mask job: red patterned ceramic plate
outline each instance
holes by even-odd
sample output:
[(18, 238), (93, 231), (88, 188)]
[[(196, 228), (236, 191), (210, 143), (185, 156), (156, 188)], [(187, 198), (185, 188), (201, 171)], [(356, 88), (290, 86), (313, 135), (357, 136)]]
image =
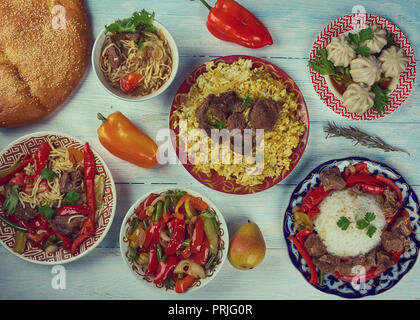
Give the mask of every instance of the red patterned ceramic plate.
[[(362, 114), (349, 113), (335, 93), (333, 87), (328, 85), (326, 77), (310, 69), (311, 79), (315, 90), (328, 107), (341, 116), (355, 120), (372, 120), (380, 118), (392, 113), (403, 103), (408, 96), (413, 86), (415, 80), (416, 68), (414, 53), (412, 48), (408, 40), (401, 30), (391, 22), (381, 17), (370, 14), (363, 14), (366, 25), (377, 25), (382, 29), (386, 29), (394, 35), (394, 39), (398, 46), (403, 49), (408, 61), (407, 67), (401, 74), (396, 87), (389, 96), (389, 103), (384, 112), (379, 113), (371, 109)], [(319, 50), (325, 47), (330, 43), (332, 38), (346, 32), (353, 31), (353, 24), (361, 17), (356, 14), (344, 16), (330, 23), (319, 35), (315, 41), (310, 54), (310, 59), (314, 60)]]
[[(233, 55), (218, 58), (213, 60), (215, 64), (222, 62), (230, 64), (236, 61), (240, 58), (252, 60), (253, 64), (253, 68), (263, 67), (274, 78), (285, 82), (289, 91), (294, 93), (298, 98), (298, 110), (300, 118), (304, 123), (306, 127), (306, 131), (301, 138), (299, 145), (293, 151), (291, 157), (290, 169), (278, 177), (272, 178), (266, 178), (263, 183), (255, 186), (247, 186), (241, 185), (232, 180), (229, 180), (212, 170), (210, 176), (196, 169), (194, 165), (190, 163), (183, 163), (184, 167), (193, 177), (204, 185), (218, 191), (231, 194), (249, 194), (263, 191), (277, 184), (284, 179), (291, 173), (298, 163), (302, 156), (307, 144), (309, 133), (309, 117), (305, 101), (301, 92), (293, 80), (285, 72), (275, 65), (257, 57), (241, 55)], [(176, 137), (179, 133), (179, 128), (174, 128), (174, 119), (173, 115), (174, 111), (180, 108), (190, 89), (200, 75), (206, 72), (206, 66), (203, 64), (190, 74), (181, 85), (176, 94), (171, 107), (169, 126), (171, 130), (172, 138), (172, 142), (177, 154), (178, 158), (180, 158), (179, 144)]]
[[(48, 253), (38, 248), (32, 247), (28, 242), (24, 254), (16, 254), (13, 250), (15, 239), (15, 229), (10, 227), (2, 222), (0, 222), (0, 241), (5, 248), (18, 257), (30, 262), (47, 265), (61, 264), (70, 262), (82, 257), (95, 248), (103, 239), (111, 226), (116, 206), (116, 194), (114, 182), (110, 172), (108, 168), (100, 156), (93, 150), (96, 159), (97, 174), (105, 175), (104, 208), (102, 213), (97, 222), (96, 231), (94, 236), (84, 241), (80, 247), (79, 253), (75, 255), (61, 248), (55, 253)], [(22, 154), (34, 154), (37, 148), (40, 144), (48, 139), (55, 138), (55, 145), (63, 147), (74, 147), (80, 150), (83, 149), (84, 143), (73, 137), (66, 134), (51, 132), (38, 132), (20, 138), (9, 145), (0, 152), (0, 170), (4, 170), (14, 164)]]

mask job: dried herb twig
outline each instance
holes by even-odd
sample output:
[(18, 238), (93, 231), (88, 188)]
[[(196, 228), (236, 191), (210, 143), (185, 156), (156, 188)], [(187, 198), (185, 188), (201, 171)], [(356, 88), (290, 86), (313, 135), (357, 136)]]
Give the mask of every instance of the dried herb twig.
[(386, 152), (401, 152), (410, 155), (406, 150), (395, 147), (388, 144), (381, 138), (377, 136), (372, 136), (355, 127), (351, 126), (348, 127), (338, 126), (334, 123), (328, 122), (328, 126), (323, 129), (326, 134), (326, 139), (330, 137), (343, 137), (347, 139), (355, 141), (355, 145), (359, 144), (365, 146), (369, 148), (378, 148), (383, 150)]

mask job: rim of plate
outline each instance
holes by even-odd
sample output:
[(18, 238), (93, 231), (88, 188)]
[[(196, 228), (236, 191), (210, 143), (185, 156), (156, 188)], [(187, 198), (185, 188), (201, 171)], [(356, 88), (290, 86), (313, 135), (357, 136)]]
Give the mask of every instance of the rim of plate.
[[(400, 107), (409, 95), (414, 85), (416, 73), (416, 65), (413, 48), (404, 33), (394, 24), (390, 21), (382, 17), (371, 14), (362, 14), (366, 16), (366, 24), (371, 25), (376, 24), (382, 28), (387, 30), (393, 34), (395, 40), (400, 48), (402, 48), (409, 61), (406, 68), (401, 74), (396, 87), (389, 95), (389, 99), (390, 103), (386, 106), (384, 112), (378, 113), (372, 109), (370, 109), (361, 115), (349, 112), (343, 104), (341, 99), (335, 94), (335, 90), (327, 84), (327, 76), (321, 75), (309, 68), (309, 72), (314, 89), (326, 105), (330, 109), (340, 116), (354, 120), (375, 120), (386, 116), (392, 113)], [(333, 21), (324, 28), (317, 37), (313, 44), (310, 54), (310, 60), (313, 60), (320, 49), (324, 48), (330, 42), (332, 38), (346, 32), (354, 30), (352, 26), (356, 16), (361, 14), (352, 14), (343, 16)]]
[[(296, 94), (298, 98), (300, 120), (304, 122), (306, 129), (301, 138), (298, 146), (294, 149), (291, 158), (292, 161), (289, 170), (282, 176), (271, 178), (267, 177), (262, 184), (254, 186), (249, 186), (241, 185), (232, 180), (228, 180), (212, 169), (210, 178), (201, 171), (194, 173), (194, 165), (190, 163), (181, 163), (187, 172), (196, 180), (205, 186), (217, 191), (229, 194), (241, 195), (258, 193), (271, 188), (287, 178), (295, 169), (303, 157), (304, 153), (309, 142), (309, 135), (310, 129), (309, 114), (306, 102), (302, 93), (295, 81), (282, 69), (273, 63), (258, 57), (246, 55), (230, 55), (223, 56), (207, 61), (196, 68), (188, 75), (179, 87), (172, 102), (169, 119), (169, 123), (172, 145), (179, 161), (179, 149), (177, 146), (176, 130), (173, 126), (174, 122), (172, 118), (173, 113), (178, 105), (182, 103), (180, 99), (188, 93), (191, 87), (199, 76), (207, 71), (205, 63), (222, 61), (226, 63), (230, 64), (236, 61), (240, 58), (252, 60), (253, 64), (257, 64), (257, 67), (264, 66), (271, 75), (273, 71), (279, 79), (286, 83), (288, 89)], [(297, 159), (293, 159), (294, 154), (298, 155)], [(211, 182), (216, 179), (217, 185)]]
[(152, 193), (160, 194), (161, 193), (172, 189), (184, 191), (194, 196), (200, 197), (209, 204), (210, 207), (215, 210), (222, 225), (223, 234), (221, 237), (224, 242), (224, 247), (222, 252), (222, 256), (220, 260), (220, 264), (217, 265), (214, 272), (211, 277), (207, 277), (204, 279), (200, 280), (200, 285), (192, 287), (184, 294), (188, 294), (202, 288), (215, 279), (227, 259), (227, 255), (229, 243), (229, 235), (226, 222), (221, 212), (213, 202), (206, 197), (195, 191), (190, 189), (177, 186), (172, 187), (174, 188), (167, 187), (155, 189), (140, 196), (128, 210), (124, 217), (120, 230), (119, 239), (120, 250), (121, 256), (133, 276), (141, 282), (144, 287), (157, 292), (164, 292), (168, 294), (172, 294), (179, 295), (173, 290), (168, 290), (164, 287), (160, 288), (156, 287), (152, 282), (149, 283), (133, 270), (132, 265), (127, 259), (126, 256), (127, 243), (123, 241), (127, 227), (126, 226), (128, 219), (134, 214), (134, 210)]
[[(95, 249), (106, 236), (112, 224), (115, 214), (117, 197), (115, 185), (112, 175), (107, 165), (98, 152), (91, 148), (94, 155), (100, 162), (104, 169), (109, 179), (109, 184), (111, 189), (112, 201), (111, 203), (112, 207), (108, 221), (102, 233), (97, 240), (84, 251), (67, 259), (55, 261), (41, 261), (23, 256), (14, 252), (4, 241), (0, 239), (0, 243), (11, 253), (15, 256), (28, 262), (43, 265), (53, 265), (70, 263), (83, 257)], [(0, 151), (0, 157), (3, 157), (6, 151), (18, 144), (28, 139), (52, 135), (70, 139), (83, 146), (84, 142), (73, 136), (65, 133), (53, 131), (40, 131), (22, 136), (10, 143)], [(35, 251), (43, 251), (42, 249), (34, 248)]]
[[(387, 291), (393, 287), (412, 269), (416, 262), (418, 257), (420, 246), (420, 235), (416, 236), (414, 230), (410, 237), (411, 242), (414, 247), (404, 251), (403, 255), (411, 255), (408, 258), (403, 256), (397, 264), (395, 264), (375, 278), (366, 282), (368, 288), (362, 293), (354, 288), (350, 289), (352, 283), (341, 280), (330, 274), (326, 274), (326, 281), (332, 282), (330, 287), (326, 285), (322, 286), (309, 284), (307, 277), (309, 274), (309, 269), (306, 263), (302, 257), (292, 245), (292, 243), (288, 238), (292, 233), (295, 234), (294, 223), (289, 212), (291, 212), (294, 202), (300, 203), (302, 199), (296, 200), (302, 198), (307, 194), (308, 188), (312, 187), (311, 180), (315, 179), (319, 181), (319, 174), (323, 169), (332, 165), (342, 163), (347, 161), (350, 163), (367, 162), (368, 166), (372, 166), (379, 167), (382, 174), (388, 172), (394, 175), (396, 179), (391, 179), (395, 182), (397, 181), (404, 186), (403, 193), (403, 208), (406, 208), (408, 199), (409, 201), (412, 197), (413, 205), (416, 205), (416, 211), (409, 215), (411, 219), (416, 215), (416, 221), (411, 223), (420, 231), (419, 200), (416, 194), (400, 173), (391, 167), (381, 162), (364, 157), (355, 156), (336, 159), (332, 159), (322, 163), (310, 171), (295, 187), (289, 199), (288, 205), (286, 209), (283, 221), (283, 234), (286, 244), (289, 258), (294, 266), (299, 272), (308, 284), (322, 292), (350, 299), (356, 299), (380, 294)], [(404, 265), (405, 269), (401, 271), (397, 268), (402, 264), (402, 260), (406, 260)], [(306, 184), (305, 191), (299, 192), (305, 183)], [(385, 286), (378, 289), (379, 283)], [(297, 252), (298, 260), (293, 252), (293, 251)], [(341, 285), (343, 292), (339, 292)], [(406, 253), (413, 250), (413, 253)], [(293, 228), (291, 233), (289, 228)], [(317, 181), (314, 185), (318, 185)]]

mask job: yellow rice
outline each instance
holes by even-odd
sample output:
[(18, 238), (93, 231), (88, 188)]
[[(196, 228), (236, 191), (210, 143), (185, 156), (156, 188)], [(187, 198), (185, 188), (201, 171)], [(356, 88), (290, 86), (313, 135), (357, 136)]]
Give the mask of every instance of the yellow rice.
[[(283, 175), (289, 170), (293, 148), (297, 147), (306, 128), (305, 124), (301, 121), (297, 111), (298, 107), (298, 97), (293, 93), (287, 90), (286, 84), (280, 80), (276, 80), (262, 67), (251, 69), (253, 61), (241, 59), (231, 64), (209, 62), (205, 65), (207, 72), (199, 76), (190, 89), (185, 103), (182, 103), (180, 108), (174, 112), (174, 126), (178, 127), (180, 119), (187, 121), (187, 130), (200, 128), (195, 115), (195, 110), (204, 100), (210, 94), (218, 95), (228, 91), (235, 91), (241, 99), (245, 99), (248, 94), (254, 102), (261, 98), (271, 98), (276, 101), (284, 103), (273, 131), (264, 131), (264, 165), (261, 174), (249, 174), (245, 171), (255, 164), (249, 164), (253, 160), (248, 157), (234, 153), (228, 145), (219, 144), (220, 163), (212, 163), (209, 159), (208, 163), (196, 163), (196, 169), (210, 176), (212, 169), (221, 175), (242, 185), (249, 186), (259, 185), (268, 177), (276, 178)], [(192, 139), (189, 135), (187, 145), (189, 158), (196, 155), (191, 147), (198, 142), (200, 138)], [(222, 164), (222, 155), (230, 155), (230, 159), (240, 159), (241, 164), (234, 164), (233, 160), (230, 164)], [(212, 142), (211, 137), (206, 137), (209, 148)], [(248, 118), (249, 108), (244, 115)]]

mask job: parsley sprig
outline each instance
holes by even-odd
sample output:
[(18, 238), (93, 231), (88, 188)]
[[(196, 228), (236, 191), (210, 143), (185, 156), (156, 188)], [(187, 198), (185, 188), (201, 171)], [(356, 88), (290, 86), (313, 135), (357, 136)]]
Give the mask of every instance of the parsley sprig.
[(153, 24), (155, 13), (150, 13), (144, 9), (138, 12), (134, 12), (130, 18), (119, 20), (117, 20), (113, 23), (104, 27), (107, 33), (123, 32), (134, 33), (138, 32), (140, 28), (144, 30), (152, 32), (155, 30)]
[(365, 215), (364, 219), (357, 220), (356, 223), (356, 227), (360, 230), (362, 230), (367, 229), (366, 235), (367, 234), (371, 239), (377, 229), (375, 226), (371, 225), (371, 222), (375, 220), (376, 217), (374, 213), (372, 212), (367, 212)]
[(389, 104), (389, 97), (388, 97), (391, 92), (391, 90), (387, 89), (382, 89), (377, 82), (372, 86), (371, 91), (375, 94), (374, 103), (372, 109), (376, 110), (379, 113), (385, 111), (385, 106)]
[(370, 55), (370, 48), (362, 44), (366, 41), (374, 38), (374, 33), (373, 35), (372, 30), (369, 26), (369, 28), (364, 29), (357, 33), (349, 33), (348, 37), (349, 39), (348, 40), (349, 44), (355, 46), (355, 52), (360, 55), (364, 57), (369, 57)]

